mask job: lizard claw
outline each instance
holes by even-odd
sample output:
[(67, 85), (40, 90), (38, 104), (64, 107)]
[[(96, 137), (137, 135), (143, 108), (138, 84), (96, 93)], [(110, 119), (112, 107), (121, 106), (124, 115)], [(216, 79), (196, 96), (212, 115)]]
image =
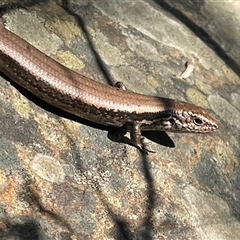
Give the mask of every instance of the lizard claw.
[(147, 155), (149, 154), (147, 153), (157, 153), (155, 151), (151, 150), (146, 147), (148, 145), (152, 145), (149, 143), (143, 143), (144, 138), (142, 136), (141, 140), (141, 144), (133, 145), (134, 146), (137, 148), (143, 153)]

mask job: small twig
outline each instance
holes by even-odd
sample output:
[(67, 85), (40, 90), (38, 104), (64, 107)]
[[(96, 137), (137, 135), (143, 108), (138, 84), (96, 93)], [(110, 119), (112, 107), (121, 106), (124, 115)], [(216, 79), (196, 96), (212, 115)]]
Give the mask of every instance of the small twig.
[(179, 77), (181, 79), (185, 79), (189, 77), (190, 77), (190, 76), (192, 73), (194, 69), (194, 59), (190, 59), (192, 60), (186, 63), (186, 69), (181, 74)]

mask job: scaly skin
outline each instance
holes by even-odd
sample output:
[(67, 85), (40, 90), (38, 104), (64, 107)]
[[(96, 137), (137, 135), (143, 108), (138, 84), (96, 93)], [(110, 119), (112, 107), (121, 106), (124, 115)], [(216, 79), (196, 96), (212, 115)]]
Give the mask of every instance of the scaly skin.
[(218, 128), (218, 123), (205, 109), (185, 102), (164, 98), (144, 95), (123, 90), (118, 88), (105, 85), (88, 78), (67, 68), (46, 55), (13, 33), (8, 30), (0, 22), (0, 70), (15, 82), (46, 102), (65, 111), (93, 122), (108, 126), (119, 127), (131, 132), (131, 139), (133, 145), (142, 150), (141, 135), (142, 130), (153, 130), (203, 133), (212, 132)]

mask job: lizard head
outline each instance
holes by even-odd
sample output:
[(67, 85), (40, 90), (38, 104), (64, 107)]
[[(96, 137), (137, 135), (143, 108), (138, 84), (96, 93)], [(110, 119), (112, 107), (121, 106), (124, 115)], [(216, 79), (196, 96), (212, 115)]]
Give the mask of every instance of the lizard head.
[(219, 128), (218, 123), (205, 109), (198, 107), (195, 106), (195, 108), (190, 110), (188, 109), (184, 109), (184, 108), (180, 110), (177, 109), (165, 111), (161, 117), (161, 125), (164, 126), (165, 131), (189, 132), (198, 133), (205, 133), (212, 132), (218, 129)]

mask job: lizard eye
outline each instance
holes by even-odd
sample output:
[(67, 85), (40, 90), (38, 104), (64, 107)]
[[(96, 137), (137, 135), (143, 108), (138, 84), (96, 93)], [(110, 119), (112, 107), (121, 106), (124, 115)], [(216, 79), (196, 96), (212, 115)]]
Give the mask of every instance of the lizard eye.
[(171, 124), (172, 126), (175, 122), (175, 120), (173, 118), (170, 118), (169, 121)]
[(198, 126), (202, 125), (203, 121), (201, 119), (197, 118), (194, 119), (194, 124), (198, 125)]

